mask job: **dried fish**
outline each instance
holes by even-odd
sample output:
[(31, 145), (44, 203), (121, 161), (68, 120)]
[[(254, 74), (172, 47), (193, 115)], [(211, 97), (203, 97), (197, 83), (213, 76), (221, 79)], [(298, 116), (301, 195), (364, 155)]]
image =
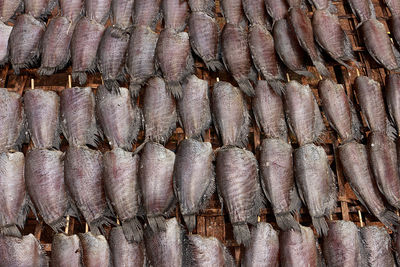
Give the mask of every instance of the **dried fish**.
[(388, 22), (391, 33), (394, 38), (394, 39), (398, 46), (400, 45), (400, 26), (399, 28), (400, 22), (400, 15), (393, 15), (389, 20)]
[(164, 19), (164, 29), (173, 29), (177, 31), (178, 32), (182, 31), (185, 29), (188, 16), (188, 3), (187, 1), (177, 0), (163, 0), (161, 8), (162, 8)]
[(388, 108), (388, 112), (392, 122), (394, 123), (397, 128), (398, 132), (400, 128), (400, 75), (398, 74), (390, 74), (386, 76), (386, 81), (385, 92), (387, 108)]
[(79, 234), (79, 238), (81, 242), (83, 254), (82, 252), (82, 259), (85, 267), (112, 267), (112, 259), (110, 249), (106, 239), (103, 235), (98, 235), (88, 232), (84, 234)]
[(197, 12), (203, 12), (205, 13), (211, 17), (215, 18), (215, 0), (189, 0), (189, 5), (192, 12), (192, 13)]
[(0, 21), (5, 22), (9, 21), (14, 15), (18, 10), (22, 9), (24, 5), (24, 1), (22, 0), (0, 0)]
[(9, 38), (13, 28), (12, 26), (9, 26), (1, 22), (0, 23), (0, 66), (1, 66), (7, 63), (9, 59), (9, 48), (8, 46), (9, 42)]
[(226, 23), (234, 25), (243, 27), (247, 25), (247, 21), (244, 12), (242, 4), (242, 0), (220, 0), (220, 5), (221, 11), (225, 19)]
[(112, 0), (85, 0), (85, 5), (86, 17), (90, 20), (92, 20), (100, 24), (104, 25), (108, 19), (110, 14)]
[(397, 15), (399, 15), (400, 13), (400, 1), (398, 0), (384, 0), (385, 3), (389, 9), (392, 15), (392, 16)]
[(362, 22), (371, 19), (375, 19), (376, 16), (373, 4), (371, 0), (348, 0), (348, 2), (351, 8), (354, 15), (356, 15), (360, 22)]
[(160, 8), (161, 2), (161, 0), (136, 0), (134, 1), (133, 24), (135, 26), (147, 26), (153, 29), (153, 31), (157, 23), (161, 16)]
[(111, 18), (112, 25), (120, 29), (127, 30), (128, 30), (128, 28), (132, 26), (133, 9), (135, 0), (112, 0), (111, 9), (112, 7), (112, 20)]
[(271, 25), (269, 23), (267, 16), (266, 6), (265, 5), (264, 0), (242, 0), (242, 1), (244, 12), (251, 25), (253, 25), (258, 24), (258, 25), (266, 27), (268, 30), (271, 29)]
[(280, 20), (285, 18), (288, 14), (288, 8), (289, 8), (285, 0), (265, 0), (266, 9), (268, 13), (272, 18), (274, 22), (276, 22)]
[(325, 10), (331, 13), (337, 13), (337, 9), (335, 5), (333, 4), (331, 0), (309, 0), (309, 2), (315, 6), (317, 10)]
[(61, 11), (61, 16), (65, 17), (66, 18), (73, 23), (77, 21), (84, 13), (84, 0), (58, 0), (59, 2), (60, 7)]
[(57, 267), (69, 267), (67, 266), (83, 267), (81, 256), (82, 250), (80, 243), (79, 237), (76, 235), (68, 236), (62, 233), (59, 233), (54, 236), (52, 243), (52, 247), (51, 260), (52, 266)]
[(46, 18), (51, 12), (57, 4), (57, 0), (25, 0), (24, 3), (25, 13), (31, 15), (36, 18)]

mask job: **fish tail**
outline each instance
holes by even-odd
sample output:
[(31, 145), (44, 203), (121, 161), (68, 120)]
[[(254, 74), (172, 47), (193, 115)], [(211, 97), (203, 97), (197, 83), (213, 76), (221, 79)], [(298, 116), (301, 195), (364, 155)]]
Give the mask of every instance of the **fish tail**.
[(57, 220), (51, 223), (49, 223), (49, 226), (56, 232), (60, 232), (61, 230), (65, 225), (65, 219), (66, 218), (62, 217)]
[(182, 87), (179, 81), (169, 81), (165, 83), (167, 84), (166, 85), (167, 89), (171, 92), (174, 97), (180, 99), (182, 95)]
[(247, 95), (251, 97), (252, 97), (256, 94), (255, 93), (254, 89), (251, 83), (248, 79), (237, 80), (240, 89)]
[(216, 59), (215, 59), (205, 62), (207, 68), (212, 71), (215, 72), (217, 72), (219, 70), (223, 70), (224, 68), (222, 63), (218, 60)]
[(312, 221), (313, 225), (315, 228), (317, 232), (318, 236), (324, 235), (325, 236), (327, 235), (329, 228), (327, 223), (324, 217), (312, 217)]
[(298, 222), (296, 221), (291, 213), (287, 212), (287, 213), (276, 214), (275, 217), (278, 225), (282, 230), (287, 231), (292, 229), (296, 231), (300, 231), (300, 226)]
[(318, 60), (312, 60), (314, 65), (319, 73), (324, 77), (329, 78), (331, 77), (331, 75), (329, 71), (326, 67), (323, 61), (316, 59)]
[(143, 240), (143, 229), (141, 224), (137, 218), (133, 218), (124, 222), (123, 221), (122, 228), (126, 239), (129, 243), (138, 242), (139, 242)]
[(82, 85), (86, 83), (87, 79), (87, 74), (84, 72), (73, 72), (72, 75), (73, 80), (78, 80), (80, 85)]
[(109, 79), (104, 81), (104, 85), (107, 90), (113, 93), (119, 94), (119, 85), (118, 81), (111, 79)]
[(284, 85), (281, 81), (277, 80), (268, 80), (268, 82), (272, 88), (277, 94), (281, 96), (284, 90)]
[(134, 82), (131, 82), (129, 86), (129, 89), (132, 97), (135, 98), (139, 95), (141, 89), (141, 85)]
[(305, 70), (296, 70), (295, 73), (299, 75), (311, 78), (314, 78), (314, 75), (310, 72), (308, 70), (304, 69)]
[(148, 223), (150, 227), (153, 231), (153, 232), (164, 231), (166, 230), (166, 223), (165, 218), (161, 215), (156, 215), (152, 216), (148, 216), (147, 219)]
[(377, 216), (380, 221), (386, 226), (393, 231), (396, 232), (395, 226), (398, 226), (400, 222), (400, 218), (396, 214), (389, 210), (386, 209), (378, 215)]
[(22, 238), (22, 237), (21, 233), (16, 225), (11, 225), (9, 226), (5, 226), (7, 227), (0, 228), (0, 233), (1, 235), (17, 237)]
[(244, 246), (248, 246), (250, 243), (251, 236), (250, 231), (247, 224), (245, 223), (240, 223), (242, 224), (237, 224), (233, 225), (233, 231), (235, 239), (239, 244), (244, 244)]
[(55, 73), (56, 69), (56, 68), (49, 67), (45, 67), (41, 66), (38, 71), (39, 75), (44, 76), (49, 76)]
[(187, 227), (189, 231), (189, 232), (193, 232), (194, 228), (195, 230), (196, 224), (196, 215), (192, 214), (187, 214), (189, 215), (183, 215), (184, 220)]

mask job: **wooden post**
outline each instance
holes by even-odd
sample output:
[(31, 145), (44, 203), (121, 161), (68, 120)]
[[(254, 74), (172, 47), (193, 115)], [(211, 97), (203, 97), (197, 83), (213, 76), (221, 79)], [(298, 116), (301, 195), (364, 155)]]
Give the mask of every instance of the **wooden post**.
[(362, 219), (362, 215), (360, 209), (358, 209), (358, 214), (360, 223), (360, 227), (364, 227), (364, 224)]
[(86, 234), (89, 230), (89, 227), (87, 223), (85, 223), (85, 232)]
[(69, 226), (70, 216), (68, 215), (66, 219), (66, 223), (65, 232), (68, 236), (69, 229)]
[(35, 88), (34, 79), (31, 79), (31, 89), (34, 89)]

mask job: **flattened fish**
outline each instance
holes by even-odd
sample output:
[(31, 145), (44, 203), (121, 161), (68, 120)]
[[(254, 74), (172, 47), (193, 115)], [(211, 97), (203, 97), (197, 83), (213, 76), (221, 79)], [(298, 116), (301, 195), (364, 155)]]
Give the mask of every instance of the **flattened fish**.
[(139, 163), (139, 156), (119, 148), (114, 149), (106, 152), (103, 157), (104, 163), (104, 183), (107, 196), (113, 208), (122, 224), (122, 228), (126, 238), (130, 242), (139, 242), (142, 240), (143, 236), (142, 226), (137, 217), (139, 215), (141, 203), (141, 195), (139, 187), (138, 175)]
[(259, 222), (256, 228), (253, 228), (251, 232), (251, 242), (249, 247), (245, 248), (244, 258), (242, 261), (243, 266), (250, 267), (262, 266), (279, 267), (279, 237), (278, 232), (274, 230), (272, 226), (268, 223), (263, 222)]
[(9, 46), (8, 48), (9, 38), (13, 28), (12, 26), (9, 26), (1, 22), (0, 23), (0, 66), (1, 66), (7, 63), (9, 59)]
[(365, 146), (357, 143), (353, 141), (342, 145), (339, 148), (339, 158), (343, 167), (345, 176), (356, 195), (363, 205), (383, 223), (389, 228), (392, 229), (399, 224), (400, 218), (394, 213), (387, 209), (373, 178), (373, 175), (368, 162), (368, 155)]
[(109, 15), (110, 15), (111, 5), (112, 0), (85, 0), (85, 6), (86, 16), (89, 20), (93, 20), (98, 23), (104, 25), (108, 19)]
[(258, 177), (257, 161), (253, 153), (249, 151), (235, 147), (223, 147), (218, 151), (216, 161), (216, 180), (220, 197), (222, 197), (227, 208), (231, 222), (233, 226), (233, 231), (235, 239), (239, 244), (249, 245), (251, 237), (247, 223), (256, 224), (260, 207), (262, 203), (261, 192)]
[(28, 210), (28, 201), (25, 189), (24, 164), (25, 162), (23, 153), (19, 152), (4, 152), (0, 154), (0, 234), (22, 237), (17, 227), (23, 228)]
[(55, 235), (53, 239), (52, 244), (51, 262), (53, 267), (69, 267), (67, 266), (83, 267), (82, 259), (81, 258), (82, 250), (79, 238), (77, 235), (68, 236), (63, 233), (60, 233)]
[(175, 159), (175, 154), (158, 143), (151, 142), (147, 142), (143, 149), (140, 161), (139, 174), (139, 182), (143, 197), (143, 205), (146, 212), (147, 220), (151, 230), (155, 232), (160, 230), (163, 231), (168, 227), (164, 218), (175, 206), (175, 199), (173, 187), (173, 171)]
[(0, 235), (0, 259), (3, 259), (0, 263), (0, 267), (21, 266), (49, 267), (48, 259), (39, 242), (32, 234), (28, 234), (22, 238)]
[(310, 3), (314, 5), (317, 10), (325, 10), (331, 13), (337, 13), (337, 9), (335, 5), (330, 1), (332, 0), (309, 0)]
[(240, 90), (227, 82), (218, 82), (214, 85), (214, 89), (212, 95), (213, 119), (217, 133), (222, 140), (222, 145), (227, 145), (246, 146), (248, 137), (250, 118), (249, 113), (247, 108), (247, 104)]
[(193, 72), (194, 64), (193, 57), (192, 57), (188, 33), (184, 32), (179, 32), (179, 33), (172, 29), (166, 29), (161, 32), (156, 49), (156, 65), (160, 67), (161, 70), (168, 89), (176, 98), (180, 98), (182, 94), (182, 88), (181, 84), (185, 78)]
[(323, 252), (324, 258), (328, 266), (336, 267), (349, 266), (359, 267), (366, 266), (366, 259), (364, 253), (363, 245), (360, 234), (359, 230), (353, 222), (349, 221), (328, 221), (329, 228), (328, 235), (323, 238), (322, 250)]
[(208, 69), (212, 71), (223, 70), (223, 66), (219, 59), (219, 47), (218, 43), (219, 33), (219, 28), (216, 20), (212, 17), (203, 12), (192, 12), (189, 19), (189, 34), (191, 46), (194, 52), (203, 60), (206, 65)]
[(296, 137), (298, 143), (301, 146), (308, 143), (311, 143), (317, 140), (325, 128), (319, 108), (313, 93), (308, 85), (302, 85), (296, 81), (290, 81), (286, 86), (284, 98), (287, 119), (290, 129)]
[(39, 148), (46, 148), (57, 147), (60, 141), (59, 130), (59, 117), (60, 99), (56, 92), (52, 91), (47, 91), (39, 89), (26, 90), (24, 94), (24, 108), (28, 124), (28, 130), (33, 143), (34, 147)]
[(265, 0), (266, 9), (269, 15), (270, 15), (274, 22), (276, 22), (280, 20), (285, 18), (288, 14), (288, 9), (289, 9), (288, 5), (285, 0)]
[(178, 32), (185, 30), (188, 14), (188, 5), (187, 1), (177, 0), (163, 0), (162, 3), (162, 8), (164, 20), (164, 29), (173, 29), (177, 31)]
[(183, 216), (185, 223), (191, 233), (196, 228), (196, 214), (204, 208), (206, 207), (211, 196), (215, 190), (215, 176), (213, 163), (214, 155), (211, 143), (207, 142), (200, 142), (193, 139), (186, 139), (181, 141), (177, 149), (174, 170), (174, 178), (173, 178), (175, 194), (178, 199), (180, 206), (180, 210)]
[(112, 0), (111, 9), (112, 7), (112, 20), (111, 18), (112, 25), (118, 28), (123, 30), (127, 30), (132, 24), (132, 23), (134, 0)]
[(392, 16), (397, 15), (399, 15), (400, 13), (400, 1), (398, 0), (384, 0), (385, 3), (389, 9), (392, 15)]
[(242, 4), (242, 0), (220, 0), (220, 5), (221, 11), (225, 19), (226, 23), (231, 24), (237, 26), (243, 26), (241, 27), (247, 26), (247, 21), (244, 12)]
[(395, 14), (397, 15), (392, 15), (388, 22), (389, 23), (389, 27), (391, 31), (392, 36), (393, 36), (398, 46), (400, 43), (400, 13), (399, 15)]
[(147, 26), (153, 29), (156, 25), (161, 16), (160, 10), (161, 0), (136, 0), (134, 1), (133, 24), (135, 26)]
[(178, 110), (180, 119), (180, 123), (184, 130), (186, 138), (195, 138), (200, 137), (201, 134), (210, 127), (212, 122), (210, 105), (209, 96), (209, 85), (207, 80), (202, 80), (198, 78), (194, 75), (192, 75), (187, 79), (187, 83), (184, 85), (182, 98), (178, 100)]
[(397, 264), (399, 264), (400, 262), (400, 235), (398, 234), (399, 232), (399, 227), (397, 227), (397, 233), (395, 233), (393, 238), (394, 244), (395, 255)]
[(388, 109), (389, 115), (391, 118), (392, 122), (394, 122), (397, 128), (398, 132), (400, 128), (400, 75), (398, 74), (389, 74), (386, 78), (385, 94), (386, 98), (386, 102)]
[(174, 217), (166, 221), (165, 226), (167, 230), (160, 232), (153, 232), (151, 229), (147, 228), (145, 242), (146, 251), (146, 255), (152, 267), (153, 266), (163, 267), (178, 266), (183, 266), (183, 253), (184, 231), (181, 226)]
[(59, 2), (60, 7), (61, 11), (61, 16), (62, 16), (68, 19), (69, 21), (74, 22), (78, 20), (84, 13), (84, 0), (58, 0)]
[(104, 82), (104, 86), (109, 90), (114, 92), (118, 92), (119, 86), (118, 81), (123, 81), (125, 77), (124, 69), (127, 52), (129, 41), (129, 34), (123, 31), (118, 28), (113, 26), (106, 29), (99, 46), (98, 51), (98, 67), (103, 78)]
[(253, 25), (258, 24), (258, 25), (266, 27), (267, 29), (271, 29), (271, 26), (267, 18), (267, 14), (266, 7), (264, 1), (265, 0), (242, 0), (242, 1), (244, 12), (251, 25)]
[(209, 267), (207, 266), (224, 267), (234, 267), (235, 263), (233, 258), (227, 248), (217, 238), (213, 237), (203, 237), (199, 235), (189, 235), (187, 238), (188, 240), (186, 245), (188, 250), (184, 252), (188, 254), (185, 258), (189, 261), (183, 266)]
[(109, 246), (106, 239), (103, 235), (96, 235), (90, 232), (88, 232), (84, 234), (79, 234), (79, 238), (81, 242), (83, 252), (82, 255), (82, 259), (85, 267), (112, 267), (112, 258)]
[(190, 0), (188, 1), (189, 5), (190, 9), (191, 9), (192, 13), (197, 12), (203, 12), (212, 17), (215, 17), (215, 0)]
[(42, 37), (45, 31), (45, 27), (44, 23), (37, 20), (32, 16), (28, 14), (24, 14), (18, 16), (15, 23), (13, 28), (9, 37), (9, 45), (10, 61), (16, 74), (19, 74), (19, 70), (23, 68), (27, 68), (35, 65), (39, 59), (40, 55), (40, 48)]
[(134, 101), (131, 100), (130, 94), (128, 88), (119, 88), (119, 94), (110, 93), (104, 86), (99, 86), (96, 95), (96, 109), (97, 117), (102, 127), (104, 134), (112, 148), (119, 147), (128, 150), (128, 151), (132, 149), (132, 144), (136, 138), (140, 128), (140, 112)]
[(375, 19), (369, 19), (361, 24), (360, 29), (365, 45), (369, 53), (374, 60), (378, 63), (384, 67), (389, 70), (397, 70), (400, 68), (399, 64), (400, 56), (400, 52), (396, 49), (391, 41), (383, 24)]
[(176, 128), (177, 116), (176, 106), (175, 101), (169, 91), (167, 91), (165, 83), (163, 79), (158, 77), (153, 77), (148, 82), (144, 95), (143, 113), (145, 130), (145, 136), (147, 140), (151, 140), (157, 142), (166, 143)]
[(70, 44), (75, 26), (75, 24), (73, 24), (65, 17), (60, 16), (51, 20), (47, 28), (43, 38), (41, 49), (41, 66), (38, 71), (40, 75), (51, 75), (55, 72), (64, 68), (69, 61), (71, 55), (70, 50)]
[(36, 18), (46, 18), (57, 4), (57, 0), (25, 0), (24, 3), (25, 13), (31, 15)]
[(396, 266), (392, 252), (391, 241), (390, 235), (384, 227), (371, 226), (367, 226), (360, 229), (360, 231), (368, 261), (368, 266), (385, 266), (392, 267)]
[(250, 50), (247, 39), (247, 32), (242, 28), (233, 24), (225, 24), (221, 37), (221, 43), (223, 59), (226, 68), (232, 75), (238, 84), (240, 88), (246, 95), (250, 96), (254, 96), (254, 89), (250, 81), (255, 79), (256, 74), (252, 65)]
[(21, 9), (24, 5), (24, 1), (22, 0), (0, 0), (0, 21), (5, 22), (9, 21), (19, 9)]
[(333, 211), (336, 206), (337, 196), (337, 192), (334, 173), (330, 168), (325, 150), (321, 147), (313, 144), (307, 144), (295, 150), (294, 155), (295, 176), (299, 194), (303, 202), (308, 208), (312, 221), (313, 225), (316, 229), (318, 235), (327, 235), (328, 231), (328, 225), (323, 216), (329, 216)]
[(349, 0), (347, 1), (351, 8), (354, 15), (356, 15), (360, 22), (363, 22), (372, 18), (373, 19), (376, 17), (374, 8), (373, 4), (371, 0)]
[(105, 28), (104, 26), (96, 22), (85, 17), (83, 17), (78, 23), (75, 28), (71, 42), (71, 50), (72, 72), (72, 77), (74, 80), (79, 79), (79, 82), (81, 85), (86, 83), (87, 77), (86, 72), (94, 72), (96, 65), (96, 60), (97, 50), (103, 35)]
[(143, 243), (129, 243), (126, 239), (122, 227), (113, 227), (110, 232), (109, 240), (109, 244), (112, 257), (113, 266), (136, 267), (141, 267), (145, 266), (145, 251)]
[(298, 195), (294, 178), (292, 150), (291, 145), (284, 141), (277, 139), (264, 139), (262, 143), (259, 163), (262, 188), (267, 198), (272, 205), (273, 210), (278, 226), (283, 230), (288, 230), (292, 229), (299, 230), (299, 225), (292, 215), (294, 212), (298, 212), (301, 206), (301, 201)]

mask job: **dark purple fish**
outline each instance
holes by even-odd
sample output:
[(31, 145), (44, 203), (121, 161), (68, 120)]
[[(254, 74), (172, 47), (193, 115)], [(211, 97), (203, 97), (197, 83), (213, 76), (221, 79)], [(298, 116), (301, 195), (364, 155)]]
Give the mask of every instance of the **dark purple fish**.
[(52, 242), (51, 261), (52, 267), (66, 267), (70, 266), (79, 267), (83, 267), (81, 256), (82, 250), (79, 238), (77, 235), (68, 236), (63, 233), (60, 233), (55, 235)]
[(118, 27), (119, 29), (126, 30), (130, 27), (132, 26), (133, 9), (135, 0), (112, 0), (111, 9), (112, 7), (112, 15), (111, 22), (114, 27)]
[(70, 48), (70, 44), (75, 26), (76, 25), (72, 23), (65, 17), (61, 16), (50, 20), (45, 33), (43, 37), (41, 49), (41, 66), (38, 71), (40, 75), (51, 75), (55, 72), (64, 68), (69, 61), (71, 55)]
[(126, 238), (130, 242), (140, 242), (143, 237), (142, 227), (137, 216), (139, 215), (141, 204), (141, 195), (138, 178), (139, 160), (139, 156), (119, 148), (116, 148), (105, 153), (103, 157), (104, 163), (104, 183), (106, 194), (110, 203), (122, 224), (122, 228)]
[(194, 75), (192, 75), (187, 79), (187, 83), (184, 85), (182, 98), (178, 100), (178, 110), (180, 123), (184, 130), (186, 138), (196, 138), (201, 136), (204, 132), (206, 130), (210, 128), (212, 120), (211, 113), (209, 97), (209, 85), (207, 80), (202, 80), (198, 78)]
[(134, 3), (133, 22), (134, 26), (146, 26), (152, 28), (153, 30), (161, 16), (160, 8), (161, 2), (163, 0), (135, 0)]
[(246, 248), (242, 262), (243, 266), (250, 267), (262, 266), (277, 267), (279, 266), (279, 237), (278, 232), (274, 230), (272, 226), (268, 223), (263, 222), (259, 222), (256, 228), (253, 228), (251, 232), (251, 239), (250, 246)]
[(342, 266), (351, 267), (359, 267), (366, 266), (366, 260), (363, 249), (363, 245), (360, 234), (359, 230), (355, 224), (350, 221), (345, 221), (339, 220), (337, 221), (332, 221), (328, 222), (329, 228), (328, 235), (323, 238), (322, 249), (325, 261), (328, 266), (337, 267), (344, 267)]
[(130, 78), (130, 83), (129, 88), (133, 96), (137, 96), (139, 93), (141, 88), (145, 83), (148, 79), (154, 75), (156, 71), (155, 66), (155, 51), (159, 35), (147, 26), (136, 26), (133, 31), (130, 38), (128, 50), (127, 65)]
[(213, 120), (216, 131), (222, 140), (223, 145), (245, 146), (248, 142), (248, 138), (250, 118), (246, 102), (240, 90), (227, 82), (217, 82), (214, 86), (212, 96)]
[(396, 266), (393, 255), (392, 250), (392, 241), (388, 232), (384, 227), (371, 226), (367, 226), (360, 229), (365, 251), (367, 256), (368, 266), (381, 266), (394, 267)]
[(69, 21), (74, 22), (78, 20), (84, 13), (84, 0), (58, 0), (61, 11), (61, 15), (69, 20)]
[(261, 150), (259, 164), (262, 188), (267, 198), (271, 204), (278, 226), (283, 230), (288, 230), (292, 229), (299, 230), (299, 224), (294, 218), (292, 214), (299, 211), (301, 205), (301, 201), (298, 195), (295, 183), (294, 177), (292, 149), (291, 145), (284, 141), (277, 139), (264, 139), (261, 146)]
[(388, 109), (389, 115), (394, 123), (398, 130), (400, 129), (400, 75), (398, 74), (390, 74), (386, 76), (386, 83), (385, 90), (386, 102)]
[(119, 94), (110, 93), (104, 86), (99, 86), (96, 95), (96, 109), (97, 117), (102, 127), (103, 132), (112, 148), (119, 147), (128, 150), (128, 151), (132, 149), (132, 145), (138, 134), (141, 125), (140, 118), (140, 112), (134, 101), (132, 101), (128, 88), (119, 88)]
[(23, 238), (8, 236), (0, 235), (0, 259), (2, 259), (0, 263), (0, 267), (19, 267), (26, 266), (45, 267), (49, 267), (48, 259), (44, 251), (41, 246), (40, 241), (35, 238), (32, 234), (27, 235), (22, 237)]
[(0, 0), (0, 21), (5, 22), (9, 21), (19, 9), (22, 9), (24, 5), (24, 1), (22, 0)]
[(250, 81), (255, 79), (256, 74), (252, 65), (250, 50), (248, 40), (247, 32), (242, 28), (233, 24), (225, 24), (221, 37), (222, 57), (226, 68), (232, 75), (238, 84), (240, 88), (246, 95), (250, 96), (254, 96), (254, 89)]
[(102, 224), (106, 223), (107, 219), (104, 217), (106, 213), (106, 200), (103, 185), (103, 163), (101, 151), (95, 151), (83, 146), (69, 146), (69, 147), (66, 153), (64, 168), (65, 176), (65, 182), (72, 197), (76, 205), (84, 217), (92, 232), (97, 234), (102, 228)]
[(9, 26), (1, 22), (0, 23), (0, 66), (1, 66), (7, 63), (9, 59), (9, 46), (8, 48), (9, 38), (13, 28), (12, 26)]
[(172, 29), (165, 29), (160, 34), (156, 49), (156, 65), (160, 67), (161, 70), (168, 89), (176, 98), (180, 98), (182, 94), (182, 88), (181, 84), (185, 78), (193, 72), (194, 64), (193, 58), (192, 56), (188, 33), (184, 32), (177, 32)]
[(46, 18), (51, 13), (53, 9), (57, 4), (57, 0), (25, 0), (24, 3), (25, 13), (31, 15), (36, 18)]
[(17, 227), (23, 228), (28, 210), (29, 202), (27, 198), (25, 186), (24, 167), (25, 162), (23, 153), (19, 152), (4, 152), (0, 154), (0, 234), (21, 237), (21, 235)]
[(300, 7), (296, 7), (289, 8), (289, 19), (292, 25), (298, 41), (301, 47), (306, 51), (309, 56), (317, 70), (322, 76), (327, 77), (331, 76), (329, 71), (325, 65), (326, 64), (322, 58), (319, 52), (314, 39), (314, 34), (312, 24), (305, 11)]
[(58, 147), (60, 141), (59, 130), (59, 119), (60, 99), (56, 92), (52, 91), (47, 91), (39, 89), (26, 90), (24, 94), (24, 108), (28, 124), (28, 130), (34, 147), (39, 148), (45, 148)]
[(111, 8), (111, 4), (112, 0), (85, 0), (85, 5), (86, 17), (90, 20), (92, 20), (100, 24), (104, 25), (108, 19), (110, 14)]
[(189, 19), (189, 33), (191, 46), (193, 50), (204, 62), (209, 70), (215, 71), (222, 70), (223, 66), (219, 59), (219, 47), (218, 43), (219, 35), (219, 28), (216, 20), (212, 17), (203, 12), (192, 12)]
[(220, 0), (220, 8), (223, 15), (225, 19), (226, 23), (231, 24), (237, 26), (241, 26), (243, 27), (247, 25), (247, 21), (244, 12), (242, 4), (242, 0)]
[(266, 27), (267, 29), (271, 29), (271, 25), (269, 23), (267, 16), (266, 6), (265, 5), (264, 0), (242, 0), (242, 1), (244, 12), (251, 25), (253, 25), (258, 24), (258, 25)]
[(148, 259), (151, 266), (163, 267), (178, 266), (184, 266), (183, 264), (184, 250), (183, 246), (184, 238), (184, 231), (180, 224), (177, 221), (175, 217), (165, 221), (165, 231), (157, 232), (153, 232), (151, 229), (147, 228), (145, 242), (146, 251), (146, 255)]
[(274, 22), (276, 22), (280, 20), (285, 18), (288, 14), (288, 5), (285, 0), (265, 0), (266, 9), (269, 15), (270, 15)]
[(85, 17), (83, 17), (78, 23), (75, 28), (71, 42), (71, 50), (72, 72), (72, 77), (74, 80), (79, 79), (79, 82), (81, 85), (86, 83), (87, 77), (86, 72), (93, 72), (96, 68), (96, 58), (98, 47), (102, 38), (105, 28), (104, 26), (96, 22)]
[(168, 227), (164, 218), (167, 215), (175, 208), (175, 199), (173, 187), (173, 171), (175, 159), (175, 154), (160, 144), (153, 142), (147, 142), (143, 149), (140, 161), (139, 174), (139, 182), (143, 198), (143, 204), (146, 214), (148, 223), (152, 231), (164, 231)]
[(88, 232), (84, 234), (79, 234), (79, 238), (81, 242), (82, 250), (82, 260), (85, 267), (112, 267), (112, 257), (110, 249), (108, 243), (106, 239), (103, 235), (98, 235)]
[(249, 33), (249, 45), (254, 65), (258, 71), (263, 77), (266, 81), (267, 80), (277, 93), (282, 93), (284, 85), (282, 84), (283, 78), (275, 50), (274, 40), (272, 36), (265, 26), (257, 24), (250, 26)]
[(397, 15), (399, 15), (400, 13), (400, 1), (398, 0), (384, 0), (385, 4), (386, 4), (390, 11), (392, 16)]
[(161, 6), (163, 13), (164, 25), (164, 29), (173, 29), (179, 32), (184, 30), (185, 29), (188, 16), (188, 4), (186, 0), (163, 0), (162, 2), (162, 6)]
[(40, 48), (42, 37), (45, 31), (45, 24), (42, 22), (37, 20), (32, 16), (28, 14), (24, 14), (18, 16), (15, 23), (13, 28), (9, 37), (9, 51), (10, 61), (16, 74), (19, 74), (20, 69), (24, 68), (28, 68), (35, 65), (39, 59), (40, 55)]
[(365, 146), (354, 141), (341, 145), (339, 148), (339, 158), (343, 167), (345, 176), (356, 195), (363, 205), (383, 223), (389, 228), (392, 229), (399, 224), (399, 217), (391, 211), (387, 209), (373, 178), (373, 174), (369, 165), (367, 151)]
[(360, 22), (363, 22), (370, 19), (375, 19), (375, 12), (373, 4), (371, 0), (349, 0), (347, 1), (351, 8), (354, 15), (356, 15)]
[(186, 238), (188, 239), (187, 244), (186, 258), (188, 262), (184, 266), (209, 267), (209, 266), (220, 267), (232, 267), (236, 266), (233, 258), (228, 250), (223, 243), (220, 242), (217, 238), (213, 237), (203, 237), (199, 235), (190, 235)]
[(136, 267), (141, 267), (145, 266), (146, 259), (145, 258), (145, 251), (143, 243), (129, 243), (126, 239), (122, 227), (115, 227), (111, 229), (109, 239), (109, 244), (112, 257), (113, 266)]
[(203, 12), (212, 17), (215, 17), (215, 0), (190, 0), (188, 1), (190, 9), (193, 12), (191, 13), (198, 12)]
[(106, 29), (103, 36), (98, 49), (98, 67), (104, 81), (104, 86), (110, 91), (114, 92), (118, 92), (119, 88), (119, 81), (123, 81), (125, 77), (124, 70), (129, 41), (129, 34), (116, 27), (113, 26)]
[(145, 136), (147, 140), (151, 140), (157, 142), (166, 143), (176, 128), (177, 116), (176, 106), (175, 101), (169, 91), (167, 91), (165, 83), (163, 79), (158, 77), (154, 77), (147, 81), (147, 86), (144, 95), (143, 115), (144, 119)]
[(258, 177), (257, 161), (253, 153), (249, 151), (235, 147), (227, 147), (223, 147), (218, 151), (216, 161), (216, 180), (220, 197), (222, 197), (226, 205), (233, 228), (234, 237), (237, 242), (246, 246), (250, 244), (251, 235), (247, 223), (257, 224), (257, 218), (262, 202), (262, 197)]
[(196, 227), (196, 216), (202, 209), (206, 207), (211, 196), (215, 190), (215, 176), (213, 163), (214, 155), (211, 143), (205, 142), (200, 142), (193, 139), (186, 139), (181, 141), (177, 149), (174, 170), (174, 178), (173, 178), (175, 194), (179, 202), (182, 215), (187, 226), (191, 233)]
[(311, 143), (317, 140), (325, 128), (319, 108), (312, 91), (308, 85), (302, 85), (296, 81), (292, 81), (288, 83), (287, 82), (284, 96), (286, 113), (288, 124), (292, 132), (296, 137), (298, 143), (301, 146), (308, 143)]

